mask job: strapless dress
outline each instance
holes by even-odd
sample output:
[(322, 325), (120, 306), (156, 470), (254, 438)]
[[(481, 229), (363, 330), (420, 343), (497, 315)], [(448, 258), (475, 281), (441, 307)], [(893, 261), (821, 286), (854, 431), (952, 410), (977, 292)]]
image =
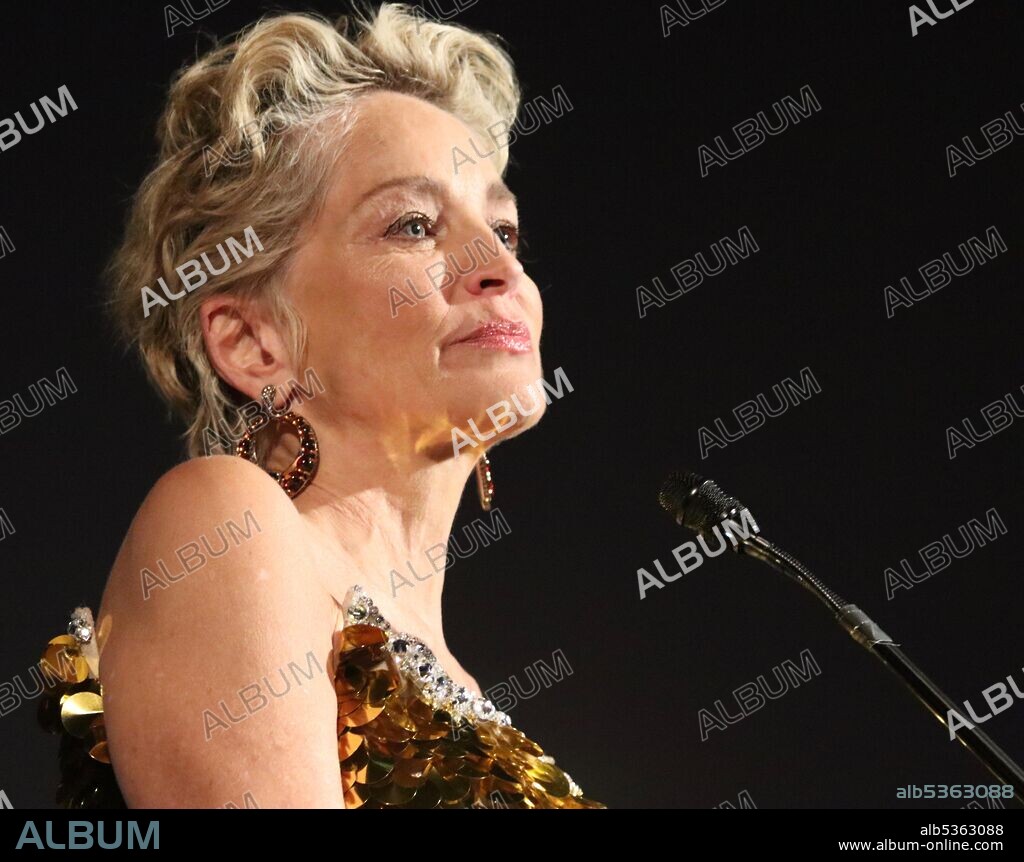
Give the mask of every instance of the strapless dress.
[[(335, 672), (334, 685), (338, 700), (337, 730), (340, 777), (347, 808), (607, 808), (584, 796), (582, 788), (535, 743), (514, 727), (508, 715), (449, 678), (428, 646), (416, 637), (393, 629), (361, 585), (352, 586), (343, 604), (345, 626), (334, 633)], [(60, 737), (57, 805), (66, 808), (126, 808), (113, 768), (103, 721), (102, 685), (99, 672), (99, 653), (91, 608), (75, 608), (66, 634), (51, 639), (39, 663), (45, 683), (38, 723)]]

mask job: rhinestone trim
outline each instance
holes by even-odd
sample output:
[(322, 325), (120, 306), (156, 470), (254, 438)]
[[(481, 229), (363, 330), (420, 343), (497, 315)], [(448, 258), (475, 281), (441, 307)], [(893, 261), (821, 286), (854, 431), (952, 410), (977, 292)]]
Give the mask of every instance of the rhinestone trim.
[(75, 639), (79, 644), (84, 645), (90, 642), (92, 638), (92, 630), (89, 626), (88, 621), (81, 617), (72, 616), (67, 629), (67, 633)]
[(409, 675), (433, 708), (443, 710), (472, 724), (482, 721), (488, 721), (511, 726), (511, 719), (507, 714), (497, 709), (489, 699), (477, 696), (465, 686), (457, 685), (449, 677), (427, 644), (415, 636), (394, 629), (384, 617), (361, 585), (357, 584), (351, 587), (352, 600), (347, 603), (345, 614), (347, 624), (368, 624), (380, 628), (386, 635), (388, 649), (401, 669)]

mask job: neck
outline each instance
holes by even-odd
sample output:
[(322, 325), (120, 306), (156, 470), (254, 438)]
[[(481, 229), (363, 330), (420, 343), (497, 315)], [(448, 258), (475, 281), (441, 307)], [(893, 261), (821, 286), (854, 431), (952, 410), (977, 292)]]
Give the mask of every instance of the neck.
[(362, 583), (388, 619), (399, 628), (411, 624), (445, 648), (441, 618), (447, 544), (464, 488), (482, 451), (479, 447), (462, 451), (458, 457), (434, 457), (415, 446), (390, 444), (376, 429), (324, 427), (318, 431), (320, 460), (315, 478), (295, 500), (298, 510), (328, 538), (329, 546), (341, 556), (346, 572), (341, 579), (347, 584)]

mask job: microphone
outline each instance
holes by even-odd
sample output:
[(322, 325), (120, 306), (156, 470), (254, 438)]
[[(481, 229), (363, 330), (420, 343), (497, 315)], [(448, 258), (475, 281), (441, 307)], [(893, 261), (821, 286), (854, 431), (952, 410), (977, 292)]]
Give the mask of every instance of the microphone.
[(806, 566), (759, 535), (760, 530), (750, 511), (735, 498), (722, 491), (716, 483), (696, 473), (675, 471), (664, 482), (658, 496), (659, 505), (675, 518), (676, 523), (704, 536), (719, 531), (728, 539), (734, 551), (755, 557), (808, 589), (836, 615), (844, 618), (850, 616), (851, 635), (868, 634), (878, 640), (889, 640), (887, 636), (853, 605), (849, 605), (814, 576)]
[(962, 720), (956, 732), (950, 727), (952, 715), (959, 714), (959, 708), (900, 650), (899, 646), (863, 611), (828, 588), (799, 561), (761, 536), (757, 523), (747, 508), (735, 498), (722, 491), (716, 483), (692, 472), (673, 472), (664, 482), (658, 495), (658, 502), (679, 524), (702, 536), (720, 532), (728, 538), (735, 552), (754, 557), (798, 583), (828, 607), (836, 620), (853, 639), (877, 658), (906, 685), (922, 705), (950, 731), (950, 739), (956, 737), (990, 772), (1004, 783), (1013, 785), (1015, 799), (1024, 806), (1024, 771), (980, 729)]
[(739, 551), (739, 544), (731, 534), (730, 526), (747, 525), (747, 530), (739, 533), (750, 532), (755, 534), (760, 532), (755, 520), (747, 508), (735, 498), (726, 494), (712, 481), (692, 472), (675, 471), (667, 478), (658, 495), (659, 505), (675, 518), (676, 523), (702, 535), (713, 532), (718, 525), (730, 540), (734, 551)]

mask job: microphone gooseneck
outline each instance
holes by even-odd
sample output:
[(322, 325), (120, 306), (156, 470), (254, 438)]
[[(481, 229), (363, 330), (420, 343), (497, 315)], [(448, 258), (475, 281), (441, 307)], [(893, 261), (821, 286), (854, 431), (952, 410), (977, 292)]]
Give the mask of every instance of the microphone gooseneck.
[(658, 496), (659, 503), (680, 525), (706, 537), (717, 526), (730, 541), (735, 552), (741, 552), (758, 559), (797, 582), (812, 593), (838, 615), (848, 613), (845, 608), (852, 608), (836, 593), (830, 589), (794, 557), (759, 535), (760, 530), (748, 509), (734, 497), (723, 492), (715, 482), (696, 473), (676, 471), (670, 474), (663, 484)]
[[(722, 491), (716, 483), (692, 472), (673, 472), (664, 482), (658, 495), (658, 502), (678, 523), (702, 536), (719, 531), (729, 540), (734, 550), (758, 559), (804, 587), (829, 608), (837, 622), (862, 646), (867, 649), (901, 679), (923, 706), (949, 730), (951, 714), (961, 712), (937, 685), (905, 655), (896, 643), (856, 605), (845, 601), (826, 586), (799, 561), (764, 538), (748, 509), (735, 498)], [(1024, 771), (992, 740), (974, 725), (963, 723), (949, 738), (956, 737), (993, 775), (1014, 788), (1014, 798), (1024, 806)]]

